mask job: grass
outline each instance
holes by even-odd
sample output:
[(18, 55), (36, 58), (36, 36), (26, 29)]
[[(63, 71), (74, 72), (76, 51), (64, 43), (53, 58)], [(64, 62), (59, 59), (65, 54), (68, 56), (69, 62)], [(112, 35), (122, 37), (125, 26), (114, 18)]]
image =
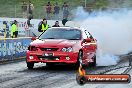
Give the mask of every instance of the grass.
[[(34, 18), (41, 18), (45, 17), (46, 13), (45, 12), (44, 6), (46, 5), (48, 1), (50, 1), (53, 6), (57, 1), (59, 5), (61, 8), (63, 4), (65, 2), (67, 2), (70, 8), (70, 10), (72, 10), (79, 6), (84, 6), (84, 2), (85, 0), (30, 0), (34, 5), (35, 9), (34, 10)], [(22, 17), (22, 11), (21, 6), (23, 1), (29, 2), (27, 1), (29, 0), (0, 0), (0, 17)], [(104, 8), (108, 6), (109, 6), (109, 2), (110, 0), (87, 0), (87, 6), (89, 6), (89, 5), (93, 8), (95, 9)], [(126, 3), (124, 4), (127, 5), (132, 6), (132, 0), (123, 0), (122, 2)], [(112, 3), (117, 4), (115, 5), (120, 5), (119, 2), (115, 3), (115, 2), (111, 0)], [(112, 6), (114, 5), (110, 5)]]
[[(28, 2), (28, 0), (0, 0), (0, 17), (22, 17), (22, 11), (21, 6), (23, 1)], [(34, 10), (34, 18), (40, 18), (45, 16), (46, 15), (45, 12), (44, 6), (46, 5), (48, 1), (50, 1), (52, 5), (56, 3), (57, 1), (59, 5), (61, 8), (63, 4), (65, 2), (67, 2), (70, 6), (70, 8), (74, 9), (76, 7), (80, 5), (81, 5), (81, 0), (70, 0), (72, 1), (66, 0), (31, 0), (31, 1), (34, 5), (35, 9)]]

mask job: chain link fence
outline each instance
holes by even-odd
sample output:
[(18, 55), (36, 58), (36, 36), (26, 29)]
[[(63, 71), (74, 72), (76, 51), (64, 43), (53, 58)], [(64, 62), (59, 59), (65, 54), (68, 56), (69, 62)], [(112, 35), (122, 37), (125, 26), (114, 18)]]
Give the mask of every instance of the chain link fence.
[[(27, 18), (32, 14), (29, 14), (29, 3), (24, 3), (26, 4), (20, 3), (18, 4), (8, 4), (0, 6), (0, 17), (4, 17), (15, 18)], [(50, 4), (52, 5), (51, 8), (51, 13), (50, 13), (48, 18), (47, 16), (46, 8), (46, 4), (44, 5), (39, 5), (33, 4), (33, 8), (34, 7), (32, 11), (33, 17), (35, 19), (40, 19), (47, 18), (49, 20), (62, 20), (63, 18), (63, 8), (62, 10), (63, 3), (58, 5), (60, 9), (59, 12), (58, 16), (57, 17), (54, 13), (54, 9), (55, 3), (54, 4)], [(86, 8), (85, 6), (86, 4), (85, 5), (85, 0), (83, 0), (79, 2), (76, 2), (80, 4), (77, 5), (72, 3), (68, 3), (68, 12), (69, 10), (68, 15), (68, 19), (70, 20), (72, 19), (74, 14), (77, 7), (78, 6), (82, 6)]]
[[(0, 11), (0, 17), (4, 17), (15, 18), (28, 18), (29, 14), (30, 16), (29, 11), (29, 7), (28, 9), (29, 5), (25, 5), (26, 9), (26, 10), (23, 9), (23, 5), (21, 4), (17, 5), (13, 5), (11, 4), (9, 5), (5, 5), (1, 6)], [(33, 18), (36, 19), (40, 19), (47, 18), (49, 20), (59, 20), (63, 19), (63, 11), (62, 6), (59, 6), (60, 9), (59, 12), (58, 16), (56, 17), (54, 13), (54, 6), (51, 6), (51, 14), (50, 12), (49, 17), (47, 17), (46, 6), (34, 6), (33, 13)], [(76, 8), (77, 7), (69, 6), (69, 11), (68, 9), (69, 12), (68, 19), (72, 19), (73, 12)]]

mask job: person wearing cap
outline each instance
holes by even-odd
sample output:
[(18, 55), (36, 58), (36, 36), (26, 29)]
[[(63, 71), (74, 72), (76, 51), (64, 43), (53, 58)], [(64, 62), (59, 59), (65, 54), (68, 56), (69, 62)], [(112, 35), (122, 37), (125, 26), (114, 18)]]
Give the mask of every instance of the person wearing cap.
[(46, 31), (49, 27), (48, 23), (47, 25), (47, 21), (44, 17), (43, 21), (40, 22), (38, 27), (38, 31), (41, 33)]
[(13, 38), (17, 38), (18, 33), (17, 22), (15, 19), (11, 27), (11, 37)]
[(61, 27), (59, 25), (59, 21), (56, 21), (54, 25), (51, 27)]

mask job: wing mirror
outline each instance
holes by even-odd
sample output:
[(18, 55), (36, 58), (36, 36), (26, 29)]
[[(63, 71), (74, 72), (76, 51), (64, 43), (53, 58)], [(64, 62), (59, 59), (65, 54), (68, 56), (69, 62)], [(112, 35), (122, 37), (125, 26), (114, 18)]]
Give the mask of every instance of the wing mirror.
[(31, 40), (33, 41), (37, 39), (36, 37), (32, 37)]

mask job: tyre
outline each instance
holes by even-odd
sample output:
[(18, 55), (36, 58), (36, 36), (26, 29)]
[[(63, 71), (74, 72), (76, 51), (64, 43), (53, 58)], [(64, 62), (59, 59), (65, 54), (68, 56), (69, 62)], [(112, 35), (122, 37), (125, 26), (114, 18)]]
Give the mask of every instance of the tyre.
[(80, 64), (82, 64), (82, 62), (83, 52), (81, 51), (79, 51), (77, 61), (75, 65), (76, 68), (79, 68)]
[(27, 65), (28, 69), (33, 69), (34, 65), (35, 64), (31, 62), (27, 62)]

